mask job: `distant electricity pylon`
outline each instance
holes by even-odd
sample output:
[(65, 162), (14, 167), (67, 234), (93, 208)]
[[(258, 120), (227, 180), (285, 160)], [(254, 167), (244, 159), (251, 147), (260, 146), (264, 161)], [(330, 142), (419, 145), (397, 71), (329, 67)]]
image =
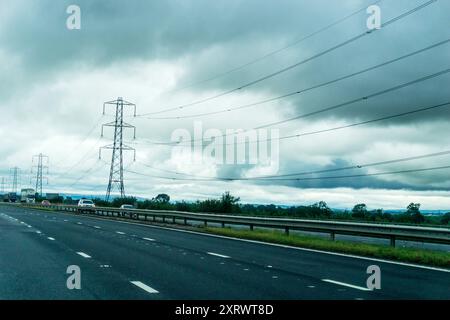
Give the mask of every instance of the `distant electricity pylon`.
[(0, 193), (3, 194), (5, 194), (6, 190), (6, 183), (7, 183), (5, 178), (3, 176), (1, 179), (0, 189)]
[[(42, 184), (43, 186), (42, 180), (47, 178), (43, 176), (43, 170), (45, 169), (48, 175), (48, 166), (49, 160), (48, 156), (44, 155), (41, 152), (40, 154), (33, 156), (32, 162), (33, 164), (31, 173), (33, 173), (33, 168), (36, 168), (37, 172), (36, 173), (35, 189), (39, 196), (42, 196), (43, 192), (42, 191)], [(34, 160), (37, 159), (36, 161)]]
[(20, 178), (20, 168), (16, 167), (12, 168), (11, 167), (10, 171), (12, 178), (11, 192), (13, 193), (17, 193), (17, 189), (19, 184)]
[(112, 157), (110, 171), (109, 181), (106, 194), (106, 200), (109, 201), (113, 189), (117, 188), (122, 198), (125, 197), (125, 191), (123, 179), (123, 151), (126, 150), (126, 151), (130, 150), (134, 152), (134, 160), (136, 160), (136, 153), (135, 149), (123, 144), (123, 128), (130, 128), (134, 130), (134, 140), (136, 137), (136, 128), (133, 126), (124, 122), (123, 119), (124, 106), (130, 106), (134, 107), (134, 116), (136, 116), (136, 105), (126, 101), (120, 97), (114, 101), (105, 102), (103, 106), (103, 114), (105, 114), (105, 109), (106, 105), (116, 105), (115, 121), (102, 125), (101, 134), (103, 138), (103, 130), (105, 126), (114, 127), (114, 140), (113, 144), (104, 146), (99, 149), (99, 159), (101, 159), (101, 155), (102, 149), (112, 149)]

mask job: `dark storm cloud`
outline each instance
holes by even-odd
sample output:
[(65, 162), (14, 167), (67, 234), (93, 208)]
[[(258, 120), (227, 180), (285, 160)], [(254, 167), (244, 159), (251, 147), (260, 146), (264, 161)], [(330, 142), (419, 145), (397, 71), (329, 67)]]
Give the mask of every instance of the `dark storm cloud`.
[[(36, 83), (43, 77), (66, 71), (81, 65), (87, 65), (97, 68), (122, 60), (134, 59), (176, 61), (187, 58), (188, 71), (179, 81), (180, 86), (202, 80), (221, 73), (279, 48), (373, 2), (369, 1), (335, 2), (327, 0), (315, 1), (291, 1), (263, 2), (255, 0), (238, 0), (222, 2), (204, 0), (200, 1), (77, 1), (82, 13), (82, 30), (75, 32), (65, 29), (66, 9), (73, 1), (45, 1), (18, 2), (12, 15), (21, 20), (7, 19), (0, 32), (3, 51), (21, 58), (23, 76), (7, 85), (25, 86), (27, 82)], [(360, 70), (449, 38), (447, 14), (450, 4), (443, 1), (439, 1), (419, 12), (345, 47), (247, 89), (251, 91), (269, 92), (275, 96), (302, 89)], [(307, 112), (336, 102), (343, 102), (425, 76), (449, 67), (450, 44), (340, 83), (287, 99), (296, 109), (283, 110), (287, 115)], [(300, 44), (230, 75), (190, 88), (195, 92), (210, 90), (227, 90), (306, 58), (365, 31), (366, 12), (362, 12), (347, 21)], [(394, 107), (400, 109), (430, 103), (447, 101), (450, 97), (444, 88), (450, 84), (450, 76), (443, 76), (376, 99), (377, 107), (355, 109), (351, 107), (337, 113), (325, 113), (323, 117), (334, 116), (349, 118), (371, 116), (377, 113), (385, 114)], [(385, 0), (381, 4), (384, 19), (388, 20), (418, 5), (420, 1), (403, 1), (393, 2)], [(415, 119), (435, 118), (435, 112), (419, 115)], [(224, 103), (220, 100), (210, 103), (214, 106)]]
[[(0, 24), (0, 82), (0, 94), (3, 102), (21, 100), (35, 87), (44, 92), (62, 77), (68, 79), (78, 72), (84, 72), (87, 78), (95, 72), (137, 61), (158, 62), (183, 66), (183, 73), (176, 80), (178, 88), (193, 84), (183, 91), (195, 96), (211, 95), (231, 89), (305, 59), (365, 31), (367, 14), (363, 11), (342, 23), (301, 43), (225, 76), (214, 77), (285, 46), (369, 4), (374, 1), (290, 0), (275, 1), (241, 0), (219, 1), (196, 0), (148, 1), (140, 0), (126, 1), (96, 0), (64, 1), (13, 1)], [(234, 94), (184, 110), (181, 114), (192, 114), (199, 110), (215, 110), (230, 106), (229, 99), (239, 100), (240, 95), (272, 97), (307, 88), (390, 60), (449, 38), (448, 17), (450, 2), (441, 0), (424, 9), (385, 28), (333, 52)], [(263, 115), (274, 113), (273, 121), (285, 119), (358, 98), (449, 68), (450, 46), (448, 44), (399, 62), (329, 86), (285, 99), (278, 104), (271, 103), (250, 109), (249, 127), (263, 125)], [(450, 74), (446, 74), (370, 100), (312, 117), (308, 121), (332, 121), (349, 123), (377, 118), (449, 101)], [(39, 118), (41, 124), (47, 124), (45, 129), (37, 130), (35, 109), (47, 107), (27, 100), (10, 112), (23, 128), (23, 140), (27, 139), (26, 133), (35, 129), (40, 140), (66, 132), (79, 124), (85, 128), (90, 116), (83, 112), (56, 122), (54, 112), (60, 112), (67, 106), (50, 92), (54, 102)], [(437, 149), (447, 145), (446, 136), (429, 128), (445, 128), (449, 121), (447, 108), (372, 124), (366, 128), (371, 132), (380, 128), (387, 130), (422, 125), (430, 131), (410, 133), (409, 139), (392, 135), (389, 139), (397, 143), (431, 145)], [(406, 181), (375, 178), (296, 182), (257, 182), (261, 185), (275, 184), (303, 188), (363, 187), (419, 190), (448, 189), (448, 179), (439, 174), (426, 174), (426, 178)], [(318, 167), (291, 157), (293, 152), (304, 152), (301, 148), (284, 147), (281, 151), (281, 173), (314, 170)], [(381, 4), (383, 19), (391, 19), (426, 1), (384, 0)], [(82, 29), (77, 31), (66, 30), (67, 8), (71, 3), (81, 6)], [(330, 154), (331, 162), (326, 169), (348, 165), (345, 154), (357, 154), (361, 144), (354, 144), (337, 154)], [(243, 176), (251, 166), (223, 166), (218, 168), (217, 176)], [(223, 126), (231, 127), (243, 117), (240, 112), (231, 112), (223, 118)], [(166, 95), (162, 100), (163, 105), (176, 105), (180, 103), (178, 95)], [(171, 127), (181, 126), (173, 123), (151, 133), (155, 139)], [(12, 144), (1, 148), (8, 155), (19, 146)], [(338, 138), (325, 136), (330, 145), (337, 142)], [(157, 106), (150, 106), (142, 111), (151, 112)], [(363, 148), (371, 149), (372, 138)], [(130, 71), (124, 67), (124, 81)], [(160, 159), (168, 156), (158, 152)], [(86, 93), (82, 91), (78, 95), (82, 98)]]

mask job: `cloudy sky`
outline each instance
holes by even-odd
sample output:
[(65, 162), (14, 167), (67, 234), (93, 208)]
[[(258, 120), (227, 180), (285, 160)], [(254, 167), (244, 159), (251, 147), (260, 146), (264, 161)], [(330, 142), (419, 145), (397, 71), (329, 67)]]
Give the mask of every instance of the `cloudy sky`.
[[(2, 0), (0, 14), (0, 155), (0, 176), (5, 178), (8, 191), (11, 183), (10, 168), (21, 167), (20, 187), (32, 185), (32, 156), (41, 153), (49, 156), (49, 184), (43, 187), (50, 192), (105, 194), (112, 154), (105, 150), (98, 159), (98, 147), (112, 143), (113, 129), (105, 128), (104, 138), (100, 137), (101, 124), (114, 121), (114, 106), (108, 106), (106, 115), (102, 115), (103, 103), (121, 97), (136, 104), (138, 117), (133, 117), (133, 108), (125, 108), (125, 121), (137, 127), (137, 138), (133, 140), (132, 131), (125, 130), (124, 141), (137, 150), (137, 162), (129, 151), (124, 156), (126, 194), (150, 197), (165, 192), (175, 200), (191, 200), (217, 197), (227, 189), (247, 203), (308, 204), (324, 199), (331, 207), (348, 208), (363, 201), (371, 208), (403, 208), (412, 201), (422, 203), (423, 209), (450, 209), (450, 169), (415, 172), (413, 170), (449, 166), (450, 154), (373, 166), (363, 165), (449, 151), (449, 105), (422, 110), (450, 102), (450, 73), (439, 73), (450, 68), (450, 43), (449, 19), (450, 1), (438, 0), (406, 16), (400, 16), (430, 1), (424, 0), (378, 0), (384, 27), (330, 51), (326, 51), (368, 31), (366, 9), (377, 0), (286, 0), (268, 1), (246, 0), (209, 1), (205, 0), (151, 1), (85, 0), (69, 1), (57, 0)], [(196, 142), (203, 137), (193, 134), (201, 126), (205, 136), (226, 134), (226, 130), (259, 128), (260, 150), (266, 143), (273, 165), (268, 167), (259, 154), (255, 163), (212, 163), (194, 147), (190, 158), (169, 142), (180, 132), (188, 133)], [(393, 116), (401, 116), (342, 129), (282, 139), (266, 139), (276, 130), (283, 137), (340, 127)], [(67, 7), (76, 4), (81, 10), (81, 29), (69, 30)], [(328, 170), (329, 172), (288, 176), (305, 180), (259, 179), (254, 177), (272, 176)], [(338, 108), (285, 122), (293, 118), (341, 104)], [(350, 77), (345, 76), (400, 58), (396, 61)], [(217, 138), (213, 147), (233, 145)], [(259, 102), (296, 92), (301, 93), (263, 103)], [(245, 179), (234, 181), (210, 180), (217, 177)], [(278, 74), (273, 73), (303, 61), (300, 65)], [(363, 167), (350, 170), (334, 170), (358, 165)], [(385, 175), (375, 174), (399, 171), (407, 172)], [(345, 103), (379, 93), (368, 99)], [(370, 176), (330, 178), (366, 174)], [(345, 77), (328, 85), (322, 84)]]

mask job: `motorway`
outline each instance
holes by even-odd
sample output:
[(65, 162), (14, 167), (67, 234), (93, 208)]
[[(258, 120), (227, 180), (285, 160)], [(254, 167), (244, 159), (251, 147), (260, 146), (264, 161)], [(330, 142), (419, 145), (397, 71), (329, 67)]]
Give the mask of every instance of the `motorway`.
[[(2, 205), (0, 209), (0, 299), (253, 299), (365, 299), (450, 299), (450, 271), (436, 268), (420, 267), (383, 261), (232, 239), (158, 227), (57, 212), (52, 212)], [(366, 286), (366, 268), (371, 265), (378, 265), (381, 270), (381, 289), (368, 290)], [(65, 272), (70, 265), (78, 265), (81, 271), (81, 289), (69, 290), (65, 284), (69, 275)]]

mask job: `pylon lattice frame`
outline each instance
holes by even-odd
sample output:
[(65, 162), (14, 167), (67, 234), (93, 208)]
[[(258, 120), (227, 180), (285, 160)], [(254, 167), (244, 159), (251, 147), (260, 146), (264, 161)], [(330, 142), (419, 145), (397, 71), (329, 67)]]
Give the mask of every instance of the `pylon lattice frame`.
[[(43, 177), (43, 172), (45, 168), (48, 175), (48, 166), (49, 160), (48, 156), (45, 155), (41, 153), (40, 154), (33, 156), (32, 163), (34, 164), (35, 162), (36, 157), (37, 159), (37, 164), (38, 165), (33, 165), (31, 174), (32, 172), (33, 174), (33, 168), (36, 168), (37, 173), (36, 171), (35, 191), (41, 196), (43, 195), (43, 179), (47, 180), (47, 184), (48, 183), (48, 179), (47, 177)], [(46, 160), (46, 165), (44, 165), (44, 160)]]
[(102, 151), (104, 149), (112, 149), (112, 154), (110, 172), (108, 185), (106, 195), (106, 201), (110, 201), (111, 194), (116, 188), (121, 197), (125, 197), (125, 189), (123, 179), (123, 151), (134, 151), (134, 162), (136, 159), (136, 151), (133, 147), (128, 146), (123, 143), (123, 134), (124, 128), (129, 128), (133, 129), (134, 133), (133, 137), (136, 138), (136, 127), (123, 121), (124, 106), (130, 106), (134, 107), (134, 116), (136, 116), (136, 105), (124, 100), (120, 97), (114, 101), (105, 102), (103, 106), (103, 114), (105, 114), (106, 105), (116, 105), (115, 121), (108, 123), (102, 125), (101, 134), (103, 138), (104, 127), (114, 127), (114, 139), (113, 144), (104, 146), (99, 149), (99, 159), (101, 159)]
[(16, 167), (10, 169), (10, 172), (12, 176), (11, 192), (17, 194), (17, 189), (19, 184), (20, 178), (20, 168)]

